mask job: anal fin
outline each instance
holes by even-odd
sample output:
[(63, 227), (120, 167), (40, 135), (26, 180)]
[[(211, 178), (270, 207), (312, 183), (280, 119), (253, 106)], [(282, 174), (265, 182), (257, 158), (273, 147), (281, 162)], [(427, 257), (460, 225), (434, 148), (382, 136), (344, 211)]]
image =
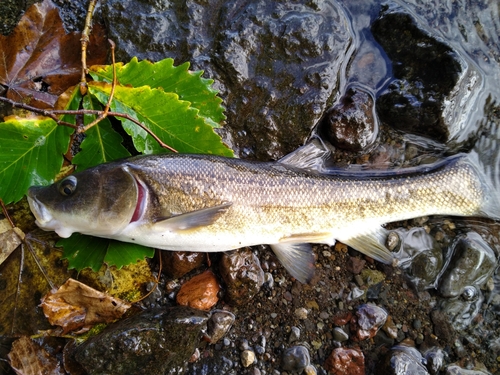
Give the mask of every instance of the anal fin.
[(308, 283), (313, 278), (315, 271), (315, 259), (312, 250), (311, 245), (307, 243), (279, 243), (277, 244), (270, 245), (275, 254), (281, 263), (292, 276), (302, 283)]
[(381, 227), (372, 230), (349, 238), (338, 238), (339, 241), (346, 244), (356, 250), (380, 262), (388, 264), (393, 264), (395, 258), (393, 254), (384, 244), (387, 237), (388, 231)]

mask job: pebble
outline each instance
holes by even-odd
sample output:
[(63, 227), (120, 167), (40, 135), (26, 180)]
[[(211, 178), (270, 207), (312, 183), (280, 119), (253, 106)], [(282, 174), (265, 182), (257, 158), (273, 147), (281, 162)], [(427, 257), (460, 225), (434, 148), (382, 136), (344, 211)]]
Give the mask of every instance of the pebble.
[(316, 368), (314, 366), (310, 365), (309, 365), (304, 369), (304, 373), (307, 375), (316, 375), (317, 373)]
[(255, 355), (255, 353), (251, 350), (247, 350), (249, 349), (245, 350), (241, 353), (241, 362), (244, 368), (248, 367), (254, 363), (256, 358)]
[(226, 285), (226, 297), (229, 303), (240, 306), (249, 302), (259, 291), (264, 282), (264, 272), (261, 267), (259, 259), (256, 256), (250, 249), (246, 248), (224, 253), (223, 254), (219, 266), (220, 273)]
[(333, 339), (338, 342), (342, 342), (348, 340), (349, 338), (349, 337), (348, 333), (343, 330), (343, 329), (339, 327), (335, 327), (333, 331)]
[(300, 339), (301, 332), (299, 328), (294, 326), (292, 326), (289, 338), (289, 343), (291, 343)]
[(357, 309), (356, 314), (357, 318), (356, 323), (357, 328), (356, 333), (358, 340), (363, 340), (374, 337), (379, 329), (384, 325), (387, 319), (388, 315), (386, 311), (380, 307), (372, 304), (363, 304)]
[(298, 319), (303, 320), (307, 319), (308, 314), (308, 310), (307, 309), (302, 307), (303, 308), (297, 308), (295, 311), (295, 315)]
[(324, 368), (330, 373), (337, 375), (364, 375), (365, 373), (364, 355), (360, 349), (350, 348), (335, 348), (326, 360), (324, 364)]
[(286, 371), (296, 372), (300, 372), (304, 370), (310, 363), (310, 357), (308, 349), (305, 347), (300, 345), (298, 346), (294, 346), (285, 350), (282, 359), (282, 369)]
[(217, 279), (213, 273), (209, 270), (195, 276), (182, 285), (176, 297), (176, 300), (179, 305), (191, 307), (200, 310), (209, 311), (218, 301), (218, 293), (220, 289)]
[(235, 320), (235, 316), (231, 312), (218, 310), (212, 314), (207, 324), (207, 334), (210, 338), (210, 343), (215, 343), (225, 336), (231, 327)]
[(177, 279), (183, 276), (189, 272), (201, 266), (205, 262), (207, 254), (200, 252), (192, 252), (170, 251), (162, 251), (160, 253), (162, 258), (162, 262), (164, 266), (164, 272), (173, 279)]

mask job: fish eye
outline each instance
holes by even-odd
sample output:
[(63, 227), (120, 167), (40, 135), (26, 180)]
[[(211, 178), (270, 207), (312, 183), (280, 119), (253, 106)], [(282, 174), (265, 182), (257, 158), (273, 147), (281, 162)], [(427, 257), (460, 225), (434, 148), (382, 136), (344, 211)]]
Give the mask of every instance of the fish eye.
[(68, 176), (67, 178), (63, 179), (59, 185), (59, 192), (64, 196), (68, 196), (72, 195), (75, 190), (77, 185), (77, 181), (76, 177), (72, 176)]

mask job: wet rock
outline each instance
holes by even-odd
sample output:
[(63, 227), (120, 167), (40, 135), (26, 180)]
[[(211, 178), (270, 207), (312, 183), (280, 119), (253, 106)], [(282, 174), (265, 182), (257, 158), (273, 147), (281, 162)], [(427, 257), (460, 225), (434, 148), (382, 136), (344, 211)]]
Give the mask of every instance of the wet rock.
[(446, 342), (453, 342), (456, 335), (455, 331), (447, 315), (443, 312), (439, 310), (433, 310), (431, 313), (431, 319), (434, 325), (434, 332), (437, 337), (442, 340)]
[(385, 310), (375, 305), (371, 304), (363, 304), (357, 309), (356, 313), (351, 322), (351, 325), (355, 328), (353, 329), (356, 333), (357, 340), (363, 340), (374, 337), (379, 329), (383, 326), (386, 321), (388, 315)]
[(164, 251), (161, 251), (160, 254), (161, 254), (164, 271), (167, 275), (174, 279), (180, 278), (189, 272), (199, 267), (203, 264), (205, 260), (207, 255), (205, 253), (195, 252)]
[(427, 364), (426, 366), (428, 370), (432, 375), (440, 373), (439, 372), (444, 364), (444, 351), (439, 348), (435, 347), (428, 350), (424, 353), (425, 361), (426, 359)]
[(217, 279), (213, 273), (209, 270), (193, 277), (182, 285), (176, 297), (176, 300), (179, 305), (186, 306), (201, 310), (210, 310), (218, 301), (218, 293), (220, 289)]
[(366, 260), (355, 257), (349, 257), (346, 268), (347, 270), (355, 275), (356, 275), (360, 274), (366, 263)]
[(231, 312), (219, 310), (213, 313), (208, 321), (207, 326), (207, 334), (210, 338), (210, 343), (215, 343), (225, 336), (231, 327), (235, 320), (235, 316)]
[(227, 287), (226, 294), (227, 301), (236, 305), (243, 305), (253, 298), (259, 291), (264, 282), (264, 272), (260, 265), (260, 261), (250, 249), (240, 249), (228, 253), (224, 253), (221, 259), (219, 267), (221, 275)]
[(491, 374), (490, 372), (485, 369), (484, 371), (480, 369), (465, 369), (457, 365), (451, 365), (446, 368), (446, 370), (445, 375), (487, 375)]
[(364, 356), (361, 350), (352, 348), (335, 348), (326, 360), (324, 364), (324, 368), (330, 373), (337, 375), (349, 374), (352, 375), (364, 375), (365, 371)]
[(433, 236), (427, 233), (424, 228), (417, 227), (407, 231), (399, 230), (397, 231), (401, 240), (401, 250), (398, 254), (399, 264), (400, 268), (404, 270), (406, 275), (418, 290), (422, 290), (435, 287), (437, 282), (437, 278), (443, 267), (443, 253), (441, 248)]
[(392, 348), (381, 365), (381, 373), (389, 375), (404, 375), (408, 374), (417, 375), (429, 375), (429, 373), (423, 364), (424, 360), (421, 354), (416, 348), (405, 345), (399, 345)]
[(389, 315), (386, 320), (382, 328), (383, 330), (388, 336), (389, 337), (393, 339), (396, 339), (398, 334), (398, 330), (397, 327), (392, 318), (393, 317)]
[(449, 131), (444, 119), (446, 101), (459, 81), (460, 76), (463, 71), (462, 64), (465, 64), (449, 46), (438, 40), (418, 25), (414, 18), (400, 9), (387, 9), (373, 24), (371, 29), (374, 37), (384, 50), (391, 61), (394, 79), (385, 91), (377, 98), (376, 105), (377, 112), (381, 121), (395, 128), (408, 132), (418, 133), (443, 142), (448, 139)]
[(467, 300), (460, 298), (441, 299), (439, 307), (442, 313), (446, 315), (449, 322), (455, 330), (464, 330), (470, 325), (479, 312), (484, 300), (482, 293), (476, 289), (475, 298)]
[(286, 349), (283, 355), (281, 364), (281, 368), (286, 371), (296, 372), (299, 373), (307, 367), (310, 363), (310, 357), (308, 349), (304, 346), (296, 346)]
[(105, 374), (109, 375), (118, 374), (169, 374), (177, 373), (185, 368), (200, 339), (202, 331), (206, 329), (208, 315), (204, 312), (186, 307), (174, 307), (174, 308), (151, 310), (143, 312), (110, 325), (99, 334), (91, 338), (75, 349), (75, 359), (83, 366), (90, 375)]
[[(468, 286), (482, 287), (491, 276), (495, 269), (497, 262), (495, 254), (487, 242), (482, 239), (480, 235), (474, 232), (470, 232), (463, 236), (457, 236), (452, 246), (452, 258), (439, 282), (438, 291), (445, 297), (456, 297), (462, 294)], [(469, 297), (473, 298), (473, 295)]]
[(255, 353), (251, 350), (244, 350), (241, 354), (241, 360), (243, 367), (248, 367), (254, 363), (256, 359)]
[(376, 140), (378, 129), (378, 122), (374, 107), (374, 100), (371, 94), (361, 88), (353, 86), (349, 88), (336, 104), (326, 112), (319, 126), (319, 132), (336, 147), (346, 150), (355, 152), (367, 149)]
[(110, 39), (117, 41), (117, 61), (127, 61), (134, 56), (155, 61), (171, 56), (179, 63), (190, 60), (193, 69), (203, 69), (208, 76), (216, 80), (215, 86), (220, 92), (226, 106), (227, 123), (231, 130), (232, 137), (242, 156), (264, 159), (276, 159), (294, 150), (302, 143), (321, 116), (336, 89), (338, 72), (342, 63), (349, 55), (348, 49), (352, 37), (343, 11), (338, 9), (333, 2), (304, 2), (238, 0), (205, 2), (177, 2), (173, 1), (151, 2), (136, 0), (108, 0), (102, 4)]

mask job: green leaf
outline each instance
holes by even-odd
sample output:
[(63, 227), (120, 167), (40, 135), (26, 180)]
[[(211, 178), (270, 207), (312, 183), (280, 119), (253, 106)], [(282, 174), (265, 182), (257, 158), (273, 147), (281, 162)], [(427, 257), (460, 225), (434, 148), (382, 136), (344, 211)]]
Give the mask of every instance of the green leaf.
[(152, 248), (136, 244), (122, 242), (111, 240), (105, 257), (103, 261), (109, 265), (114, 265), (119, 269), (126, 265), (137, 262), (137, 261), (146, 258), (144, 257), (153, 258), (155, 250)]
[[(223, 113), (224, 109), (221, 105), (222, 101), (217, 95), (217, 91), (211, 88), (214, 80), (201, 78), (203, 71), (199, 71), (193, 72), (189, 71), (189, 63), (187, 62), (175, 68), (173, 59), (169, 58), (153, 63), (146, 60), (139, 62), (135, 56), (128, 64), (120, 63), (116, 64), (116, 74), (119, 85), (136, 87), (149, 86), (152, 88), (161, 88), (166, 92), (171, 92), (177, 94), (181, 100), (190, 101), (192, 107), (199, 110), (199, 116), (203, 117), (208, 124), (214, 127), (219, 127), (221, 122), (226, 119)], [(112, 82), (113, 72), (112, 64), (105, 66), (94, 66), (90, 68), (90, 73), (95, 81), (101, 81)]]
[[(132, 156), (122, 144), (123, 138), (113, 129), (109, 120), (106, 118), (85, 132), (85, 138), (80, 146), (81, 150), (76, 154), (71, 163), (77, 165), (79, 170), (86, 169), (109, 161)], [(102, 110), (101, 106), (96, 98), (90, 95), (86, 95), (83, 99), (83, 108), (90, 110)], [(84, 124), (87, 125), (94, 121), (97, 116), (93, 115), (84, 115)]]
[[(191, 153), (214, 154), (228, 156), (233, 156), (233, 151), (223, 144), (218, 134), (198, 116), (198, 110), (191, 108), (189, 102), (179, 100), (177, 94), (165, 92), (158, 89), (152, 89), (146, 86), (137, 88), (116, 86), (111, 107), (113, 111), (128, 114), (142, 123), (164, 142), (178, 151), (184, 153)], [(146, 131), (127, 119), (119, 118), (122, 122), (124, 128), (131, 136), (138, 151), (148, 154), (167, 152)], [(90, 82), (88, 87), (90, 92), (98, 98), (101, 103), (107, 103), (112, 85), (101, 82)]]
[(91, 268), (94, 272), (98, 272), (104, 262), (111, 266), (115, 266), (119, 268), (145, 258), (154, 256), (154, 249), (136, 244), (126, 243), (102, 238), (83, 235), (78, 233), (75, 233), (68, 238), (59, 240), (56, 245), (64, 248), (64, 254), (63, 259), (68, 259), (68, 268), (80, 271), (85, 268)]
[(85, 268), (89, 267), (96, 273), (101, 267), (107, 251), (109, 240), (101, 238), (83, 235), (78, 233), (75, 233), (68, 238), (60, 239), (56, 244), (57, 247), (64, 247), (64, 253), (62, 259), (68, 259), (68, 269), (75, 268), (78, 272)]
[(42, 117), (30, 118), (9, 117), (6, 121), (0, 124), (0, 197), (6, 204), (19, 201), (31, 185), (46, 185), (51, 183), (63, 165), (63, 156), (67, 150), (73, 129), (57, 125), (54, 120)]

